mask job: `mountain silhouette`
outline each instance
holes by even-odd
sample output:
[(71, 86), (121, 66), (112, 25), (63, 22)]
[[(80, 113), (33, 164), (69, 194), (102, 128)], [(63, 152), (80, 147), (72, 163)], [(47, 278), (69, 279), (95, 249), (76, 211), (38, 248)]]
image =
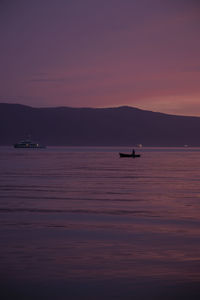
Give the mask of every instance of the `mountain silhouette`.
[(40, 108), (35, 108), (19, 104), (10, 104), (0, 103), (0, 145), (10, 145), (30, 135), (32, 139), (47, 145), (80, 146), (133, 146), (137, 144), (142, 144), (145, 146), (182, 146), (186, 144), (190, 146), (200, 146), (200, 117), (178, 116), (148, 111), (126, 106), (111, 108), (80, 108), (62, 107)]

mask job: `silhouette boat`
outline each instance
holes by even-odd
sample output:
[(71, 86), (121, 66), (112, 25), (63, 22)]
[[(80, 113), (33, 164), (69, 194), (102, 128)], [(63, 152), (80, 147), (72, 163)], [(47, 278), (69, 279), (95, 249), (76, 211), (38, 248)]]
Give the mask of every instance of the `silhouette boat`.
[(30, 149), (34, 148), (35, 149), (46, 148), (46, 146), (42, 145), (41, 145), (38, 143), (33, 142), (29, 139), (26, 139), (21, 141), (17, 143), (16, 142), (13, 146), (15, 147), (13, 148), (19, 148)]
[(135, 155), (131, 154), (119, 153), (120, 157), (129, 157), (136, 158), (134, 157), (139, 157), (142, 155), (136, 154)]
[(122, 157), (130, 157), (134, 158), (142, 156), (139, 154), (135, 154), (135, 153), (134, 149), (131, 154), (119, 153), (119, 156)]

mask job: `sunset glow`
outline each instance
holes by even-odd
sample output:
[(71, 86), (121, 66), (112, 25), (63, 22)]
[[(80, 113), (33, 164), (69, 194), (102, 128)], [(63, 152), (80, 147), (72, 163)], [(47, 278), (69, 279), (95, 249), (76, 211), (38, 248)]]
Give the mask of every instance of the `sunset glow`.
[(1, 39), (0, 60), (1, 64), (0, 75), (0, 102), (25, 104), (38, 107), (51, 106), (96, 107), (108, 107), (126, 105), (173, 114), (192, 115), (200, 116), (200, 41), (199, 37), (200, 23), (200, 6), (198, 1), (174, 0), (176, 1), (140, 0), (130, 1), (110, 0), (94, 1), (90, 0), (66, 1), (59, 0), (27, 1), (8, 2), (4, 1), (0, 5), (0, 27)]

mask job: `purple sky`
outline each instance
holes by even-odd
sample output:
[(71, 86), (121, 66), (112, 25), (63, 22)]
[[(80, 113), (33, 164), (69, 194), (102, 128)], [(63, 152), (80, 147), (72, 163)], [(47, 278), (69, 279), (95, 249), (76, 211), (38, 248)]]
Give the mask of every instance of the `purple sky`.
[(19, 103), (40, 107), (44, 106), (107, 107), (125, 105), (135, 106), (140, 108), (176, 114), (195, 115), (200, 116), (200, 1), (196, 0), (82, 0), (1, 0), (0, 8), (0, 102)]

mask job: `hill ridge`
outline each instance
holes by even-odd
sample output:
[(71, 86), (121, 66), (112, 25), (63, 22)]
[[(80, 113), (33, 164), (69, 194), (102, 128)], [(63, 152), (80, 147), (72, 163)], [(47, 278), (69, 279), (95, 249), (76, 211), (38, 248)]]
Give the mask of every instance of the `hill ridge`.
[(0, 103), (0, 145), (10, 145), (29, 134), (35, 139), (48, 145), (91, 146), (133, 146), (137, 144), (142, 144), (145, 146), (182, 146), (187, 143), (190, 146), (200, 146), (199, 131), (200, 133), (200, 117), (173, 115), (150, 111), (128, 106), (124, 106), (104, 108), (98, 108), (80, 107), (80, 108), (60, 106), (56, 107), (44, 107), (38, 108), (16, 103), (14, 104)]

